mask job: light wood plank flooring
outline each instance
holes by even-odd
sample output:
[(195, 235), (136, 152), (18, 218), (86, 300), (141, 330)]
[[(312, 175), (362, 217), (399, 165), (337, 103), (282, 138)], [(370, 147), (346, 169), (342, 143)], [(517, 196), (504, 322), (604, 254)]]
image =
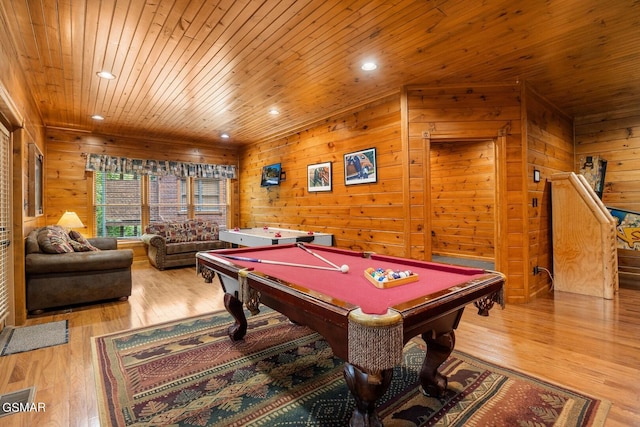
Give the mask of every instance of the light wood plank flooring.
[[(472, 306), (467, 308), (457, 333), (456, 348), (489, 361), (606, 399), (613, 403), (606, 426), (640, 426), (640, 290), (621, 289), (616, 299), (611, 301), (565, 293), (552, 293), (525, 305), (508, 305), (504, 311), (494, 307), (489, 317), (477, 316)], [(0, 358), (0, 392), (4, 393), (32, 386), (37, 386), (36, 401), (46, 403), (46, 412), (13, 415), (0, 419), (0, 426), (99, 426), (91, 354), (90, 338), (97, 335), (164, 322), (222, 309), (222, 294), (218, 284), (206, 285), (192, 267), (159, 272), (145, 262), (135, 262), (133, 270), (134, 289), (130, 301), (101, 304), (71, 311), (52, 313), (29, 319), (27, 325), (69, 319), (70, 337), (68, 344)]]

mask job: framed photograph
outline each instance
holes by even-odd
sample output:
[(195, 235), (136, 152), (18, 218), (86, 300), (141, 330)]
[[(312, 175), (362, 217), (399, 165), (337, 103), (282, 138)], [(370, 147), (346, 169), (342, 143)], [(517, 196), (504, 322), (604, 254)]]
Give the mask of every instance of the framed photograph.
[(323, 192), (332, 190), (332, 171), (331, 162), (325, 162), (316, 164), (308, 165), (308, 192)]
[(349, 153), (344, 155), (345, 185), (349, 185), (367, 183), (372, 183), (377, 182), (376, 148), (370, 148), (365, 150)]

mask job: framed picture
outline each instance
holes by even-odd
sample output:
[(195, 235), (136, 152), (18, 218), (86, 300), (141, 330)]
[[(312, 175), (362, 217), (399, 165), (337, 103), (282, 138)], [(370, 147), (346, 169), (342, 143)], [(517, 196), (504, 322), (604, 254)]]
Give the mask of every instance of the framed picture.
[(308, 192), (318, 192), (331, 191), (332, 187), (332, 171), (331, 162), (325, 162), (316, 164), (308, 165)]
[(348, 185), (377, 182), (376, 148), (370, 148), (365, 150), (349, 153), (344, 155), (345, 185)]

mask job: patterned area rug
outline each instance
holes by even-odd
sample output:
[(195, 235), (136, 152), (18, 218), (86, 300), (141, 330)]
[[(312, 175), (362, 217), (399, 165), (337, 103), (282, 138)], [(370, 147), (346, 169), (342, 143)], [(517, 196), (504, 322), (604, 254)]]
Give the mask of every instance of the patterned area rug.
[[(93, 358), (102, 426), (137, 426), (160, 425), (193, 426), (346, 426), (355, 404), (343, 380), (341, 360), (334, 357), (330, 348), (321, 336), (304, 327), (292, 324), (278, 313), (268, 310), (249, 319), (249, 331), (244, 341), (233, 344), (225, 333), (232, 320), (226, 312), (93, 338)], [(424, 356), (424, 347), (417, 338), (405, 346), (403, 365), (395, 368), (391, 386), (379, 403), (379, 413), (385, 426), (566, 426), (603, 426), (609, 407), (609, 403), (499, 367), (455, 351), (440, 369), (449, 377), (448, 394), (442, 401), (423, 396), (418, 389), (418, 375)]]

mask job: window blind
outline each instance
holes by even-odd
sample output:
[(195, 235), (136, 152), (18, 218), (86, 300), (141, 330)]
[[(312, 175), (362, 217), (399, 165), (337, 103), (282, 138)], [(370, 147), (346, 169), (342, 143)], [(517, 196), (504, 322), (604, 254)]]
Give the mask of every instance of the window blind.
[(9, 246), (11, 241), (10, 202), (11, 193), (10, 185), (11, 181), (10, 170), (10, 145), (9, 132), (4, 126), (0, 124), (0, 323), (9, 315), (9, 276)]

